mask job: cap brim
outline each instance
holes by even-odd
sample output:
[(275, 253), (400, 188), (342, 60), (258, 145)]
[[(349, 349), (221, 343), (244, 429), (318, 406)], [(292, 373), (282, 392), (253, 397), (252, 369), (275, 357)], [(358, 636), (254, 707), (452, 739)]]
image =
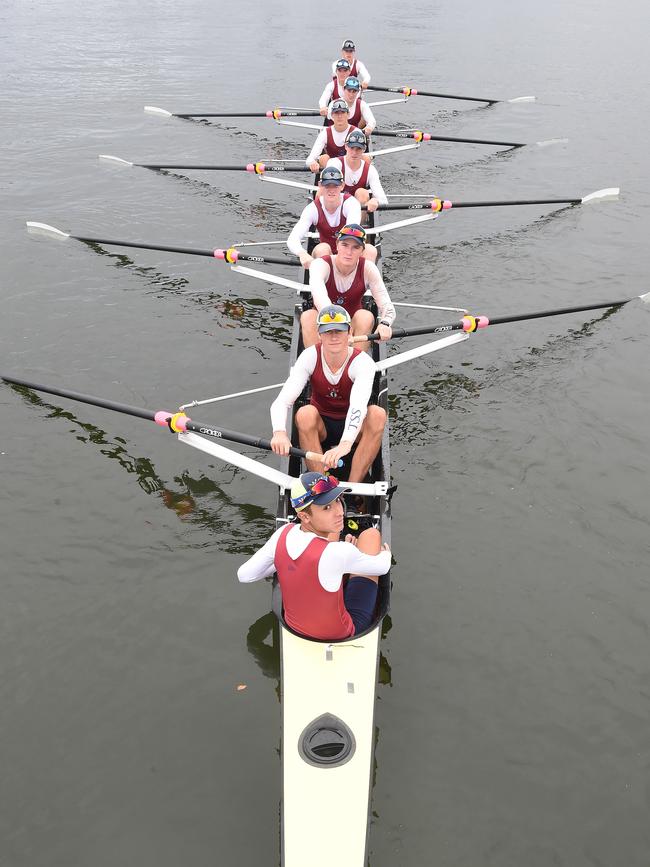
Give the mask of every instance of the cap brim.
[(328, 324), (318, 325), (318, 333), (323, 333), (329, 331), (335, 330), (340, 331), (350, 331), (350, 325), (346, 323), (326, 323)]
[(339, 186), (344, 183), (342, 179), (340, 180), (327, 179), (325, 180), (321, 180), (320, 183), (323, 186)]
[(319, 506), (324, 506), (332, 502), (347, 493), (351, 493), (351, 489), (338, 486), (330, 491), (329, 491), (319, 495), (312, 500), (312, 503)]

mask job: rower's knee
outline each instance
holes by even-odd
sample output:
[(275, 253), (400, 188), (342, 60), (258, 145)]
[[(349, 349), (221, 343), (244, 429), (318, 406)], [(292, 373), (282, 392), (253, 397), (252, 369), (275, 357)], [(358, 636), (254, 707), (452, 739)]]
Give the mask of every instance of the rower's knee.
[(373, 315), (369, 310), (361, 309), (354, 314), (352, 318), (351, 329), (353, 335), (362, 335), (372, 333), (374, 326), (375, 319)]
[(386, 411), (383, 408), (373, 404), (368, 407), (364, 424), (371, 435), (376, 435), (381, 436), (385, 427), (387, 419)]
[(363, 205), (367, 204), (369, 200), (370, 196), (370, 191), (362, 188), (356, 190), (355, 194), (355, 198)]
[(371, 244), (366, 244), (363, 255), (369, 262), (375, 263), (377, 259), (377, 251), (376, 247)]
[(318, 424), (320, 419), (317, 409), (313, 406), (309, 404), (299, 408), (295, 415), (295, 423), (298, 430), (302, 432), (310, 431), (318, 428)]
[(303, 344), (306, 348), (318, 342), (317, 319), (318, 312), (313, 308), (303, 311), (300, 319)]
[(374, 528), (369, 528), (360, 533), (358, 538), (357, 547), (361, 552), (371, 555), (378, 554), (381, 550), (382, 541), (380, 532)]
[(329, 244), (324, 242), (316, 245), (313, 250), (311, 254), (313, 258), (321, 258), (327, 255), (332, 255), (332, 251)]

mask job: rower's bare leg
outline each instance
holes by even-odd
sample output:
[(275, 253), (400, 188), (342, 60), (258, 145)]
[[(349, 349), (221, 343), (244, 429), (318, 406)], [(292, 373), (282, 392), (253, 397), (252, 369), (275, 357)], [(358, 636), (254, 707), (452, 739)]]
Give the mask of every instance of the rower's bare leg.
[(310, 255), (314, 258), (320, 258), (326, 255), (332, 255), (332, 251), (330, 245), (324, 242), (321, 242), (314, 247)]
[(357, 447), (352, 460), (351, 469), (349, 477), (349, 482), (360, 482), (364, 480), (379, 450), (387, 418), (386, 413), (381, 407), (374, 405), (369, 405), (366, 416), (362, 426)]
[(363, 255), (369, 262), (376, 263), (378, 253), (376, 248), (373, 244), (366, 243), (363, 253)]
[[(356, 543), (357, 549), (363, 553), (370, 555), (375, 555), (380, 553), (382, 544), (381, 535), (377, 529), (369, 528), (360, 534)], [(378, 582), (378, 576), (364, 576), (376, 583)]]
[(354, 195), (362, 205), (366, 205), (369, 200), (370, 196), (370, 191), (364, 188), (360, 188), (356, 190)]
[[(372, 334), (374, 328), (375, 318), (369, 310), (364, 309), (360, 309), (352, 316), (351, 331), (353, 336)], [(353, 345), (362, 351), (367, 351), (369, 348), (369, 340), (362, 343), (357, 343)]]
[(317, 312), (315, 308), (312, 308), (303, 312), (301, 316), (301, 322), (302, 336), (304, 348), (307, 348), (319, 342), (319, 338), (317, 328)]
[[(299, 439), (300, 447), (304, 450), (322, 454), (322, 442), (327, 438), (326, 430), (321, 417), (316, 408), (311, 405), (305, 405), (296, 412), (295, 418), (295, 422), (299, 435)], [(322, 470), (322, 464), (315, 462), (306, 461), (308, 471), (317, 471)]]

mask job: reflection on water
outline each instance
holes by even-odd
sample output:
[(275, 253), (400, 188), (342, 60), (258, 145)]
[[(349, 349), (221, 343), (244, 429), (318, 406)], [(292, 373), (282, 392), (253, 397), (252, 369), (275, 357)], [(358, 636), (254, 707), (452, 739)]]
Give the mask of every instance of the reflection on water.
[[(99, 452), (106, 457), (117, 462), (128, 474), (135, 475), (139, 486), (146, 494), (159, 496), (159, 501), (182, 521), (211, 531), (218, 540), (219, 548), (233, 554), (252, 554), (258, 547), (256, 540), (262, 537), (273, 520), (273, 516), (263, 508), (254, 504), (237, 502), (214, 480), (205, 476), (194, 478), (186, 471), (174, 477), (175, 486), (164, 480), (159, 476), (151, 460), (145, 457), (135, 457), (127, 451), (127, 441), (121, 437), (109, 438), (103, 430), (92, 424), (80, 421), (73, 413), (45, 402), (33, 392), (23, 386), (10, 386), (34, 406), (48, 410), (48, 419), (63, 419), (77, 426), (80, 432), (74, 435), (78, 441), (99, 446)], [(231, 467), (232, 472), (231, 481), (238, 475), (239, 471)]]

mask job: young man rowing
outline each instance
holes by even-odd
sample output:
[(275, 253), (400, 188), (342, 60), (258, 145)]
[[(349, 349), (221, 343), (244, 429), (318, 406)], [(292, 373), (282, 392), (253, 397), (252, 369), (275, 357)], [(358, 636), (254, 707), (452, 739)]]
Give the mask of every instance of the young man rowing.
[[(351, 331), (353, 335), (368, 334), (374, 330), (375, 322), (373, 314), (363, 307), (363, 296), (368, 289), (375, 300), (379, 313), (377, 330), (383, 340), (391, 338), (391, 330), (396, 314), (380, 272), (376, 265), (364, 256), (366, 233), (359, 224), (346, 224), (337, 234), (337, 252), (333, 255), (327, 254), (312, 262), (309, 271), (309, 282), (314, 308), (304, 312), (300, 318), (304, 345), (308, 347), (318, 342), (317, 321), (318, 312), (332, 304), (343, 306), (351, 318)], [(368, 342), (356, 346), (362, 351), (368, 348)]]
[(351, 125), (363, 130), (368, 137), (373, 132), (377, 125), (374, 115), (368, 105), (360, 96), (360, 83), (358, 78), (351, 76), (345, 80), (343, 92), (343, 99), (347, 103), (349, 111), (348, 116), (348, 121)]
[[(377, 405), (369, 405), (376, 367), (368, 354), (348, 345), (351, 321), (349, 314), (341, 306), (331, 305), (321, 309), (316, 323), (320, 342), (305, 349), (299, 356), (278, 396), (271, 406), (272, 437), (271, 447), (276, 454), (287, 455), (291, 444), (286, 432), (287, 415), (309, 381), (311, 388), (310, 403), (299, 408), (294, 417), (301, 448), (319, 453), (325, 448), (323, 464), (325, 470), (338, 466), (338, 461), (350, 453), (356, 440), (357, 446), (352, 459), (349, 480), (356, 483), (364, 480), (379, 450), (386, 421), (386, 412)], [(313, 471), (317, 466), (308, 464), (308, 468)]]
[[(361, 206), (359, 200), (345, 192), (342, 172), (335, 165), (322, 169), (318, 196), (304, 208), (298, 221), (292, 230), (287, 240), (287, 245), (290, 252), (299, 257), (300, 261), (304, 268), (309, 268), (313, 260), (322, 256), (337, 252), (337, 234), (346, 223), (361, 223)], [(319, 237), (319, 241), (310, 255), (301, 244), (312, 226), (316, 227)], [(372, 261), (376, 260), (377, 250), (369, 245), (365, 256)]]
[[(387, 544), (382, 545), (379, 531), (373, 528), (363, 531), (357, 539), (350, 535), (343, 541), (338, 541), (343, 528), (344, 510), (340, 498), (347, 489), (339, 487), (336, 478), (315, 472), (303, 473), (291, 489), (291, 501), (299, 522), (279, 528), (264, 546), (238, 569), (238, 579), (245, 584), (269, 577), (276, 571), (282, 592), (285, 621), (292, 630), (308, 637), (331, 641), (342, 640), (365, 631), (372, 623), (376, 605), (378, 576), (389, 572), (392, 555)], [(344, 587), (345, 574), (351, 575)]]
[(335, 65), (334, 76), (325, 87), (319, 101), (320, 115), (327, 117), (330, 103), (335, 100), (343, 98), (343, 92), (345, 81), (351, 74), (351, 66), (348, 60), (344, 59), (339, 59)]
[(331, 103), (330, 110), (332, 126), (326, 126), (320, 131), (308, 156), (305, 161), (306, 166), (313, 172), (317, 172), (326, 165), (329, 159), (336, 157), (341, 157), (345, 155), (345, 141), (350, 131), (355, 128), (348, 121), (349, 110), (348, 103), (343, 99), (338, 99)]
[[(367, 69), (363, 63), (356, 59), (356, 48), (355, 43), (351, 40), (344, 40), (341, 51), (342, 58), (346, 59), (351, 64), (349, 75), (360, 78), (361, 86), (364, 90), (368, 87), (371, 77)], [(335, 62), (332, 66), (332, 73), (335, 74)]]
[(374, 212), (380, 204), (387, 205), (388, 200), (383, 188), (376, 168), (364, 159), (364, 154), (367, 148), (367, 139), (363, 132), (357, 128), (349, 132), (345, 142), (346, 155), (342, 158), (335, 158), (329, 161), (328, 166), (338, 166), (344, 174), (344, 191), (353, 195), (365, 206), (369, 212)]

